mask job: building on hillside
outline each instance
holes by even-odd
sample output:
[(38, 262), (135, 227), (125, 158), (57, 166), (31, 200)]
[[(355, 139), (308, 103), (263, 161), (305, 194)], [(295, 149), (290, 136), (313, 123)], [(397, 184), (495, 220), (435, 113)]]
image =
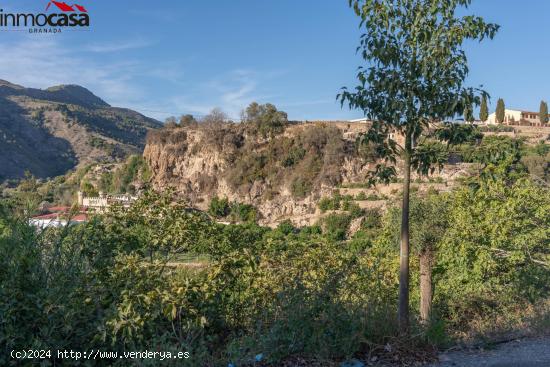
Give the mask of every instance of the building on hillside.
[[(395, 129), (389, 134), (389, 138), (397, 142), (398, 145), (404, 146), (405, 142), (405, 136), (401, 133), (395, 130)], [(370, 127), (372, 121), (366, 118), (362, 118), (358, 119), (348, 120), (349, 123), (354, 124), (365, 124)]]
[(369, 119), (365, 118), (358, 118), (360, 119), (356, 119), (348, 120), (348, 122), (353, 123), (369, 123), (370, 121)]
[(29, 221), (30, 224), (39, 229), (44, 229), (50, 227), (61, 227), (69, 225), (73, 225), (86, 222), (89, 219), (85, 209), (81, 208), (76, 211), (71, 211), (71, 208), (67, 206), (55, 206), (44, 209), (42, 214), (31, 217)]
[[(539, 119), (539, 112), (534, 112), (519, 110), (505, 109), (505, 115), (504, 119), (503, 124), (508, 125), (538, 126), (542, 125)], [(487, 124), (497, 124), (496, 111), (488, 116)]]
[(129, 207), (137, 198), (137, 197), (126, 195), (107, 195), (102, 192), (99, 192), (99, 196), (95, 197), (90, 197), (84, 196), (83, 192), (79, 191), (78, 194), (78, 205), (82, 207), (87, 208), (93, 209), (97, 211), (101, 211), (111, 206), (116, 204), (121, 205), (125, 207)]

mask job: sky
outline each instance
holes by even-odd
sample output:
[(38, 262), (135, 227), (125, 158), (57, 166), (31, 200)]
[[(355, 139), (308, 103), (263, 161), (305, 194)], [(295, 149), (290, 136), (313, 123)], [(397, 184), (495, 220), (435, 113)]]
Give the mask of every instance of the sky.
[[(287, 112), (291, 120), (348, 119), (361, 117), (362, 113), (342, 108), (335, 98), (342, 86), (356, 86), (355, 74), (361, 60), (355, 53), (361, 31), (358, 27), (358, 19), (344, 0), (187, 0), (183, 1), (155, 0), (77, 0), (90, 12), (90, 31), (55, 34), (30, 34), (26, 32), (0, 32), (0, 78), (28, 87), (42, 88), (62, 84), (80, 84), (114, 106), (132, 108), (148, 116), (163, 120), (168, 116), (185, 114), (204, 115), (217, 106), (237, 120), (241, 110), (251, 102), (272, 103)], [(474, 0), (469, 12), (501, 25), (501, 30), (493, 41), (466, 44), (471, 72), (467, 81), (470, 86), (483, 86), (491, 96), (491, 111), (499, 97), (504, 99), (507, 107), (538, 111), (540, 101), (550, 99), (550, 30), (548, 21), (550, 0)], [(3, 12), (43, 12), (49, 0), (9, 0), (0, 2)]]

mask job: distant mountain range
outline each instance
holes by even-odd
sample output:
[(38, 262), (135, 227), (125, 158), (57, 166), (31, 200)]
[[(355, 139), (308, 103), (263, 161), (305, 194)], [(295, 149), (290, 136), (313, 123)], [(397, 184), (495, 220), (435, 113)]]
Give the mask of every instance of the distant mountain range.
[(0, 182), (6, 179), (22, 177), (27, 170), (37, 177), (51, 177), (63, 174), (78, 165), (90, 162), (113, 162), (133, 153), (141, 153), (144, 147), (147, 130), (162, 127), (160, 122), (129, 109), (112, 107), (104, 101), (85, 88), (77, 85), (63, 85), (42, 89), (27, 88), (0, 79)]

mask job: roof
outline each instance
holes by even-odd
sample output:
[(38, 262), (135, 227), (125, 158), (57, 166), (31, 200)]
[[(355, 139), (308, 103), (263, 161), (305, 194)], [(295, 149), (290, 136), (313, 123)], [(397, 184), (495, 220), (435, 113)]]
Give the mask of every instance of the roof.
[[(57, 213), (48, 213), (50, 214), (46, 214), (35, 216), (34, 216), (30, 219), (37, 220), (55, 220), (60, 219), (61, 214)], [(69, 219), (70, 217), (70, 221), (76, 222), (80, 222), (87, 221), (88, 217), (89, 216), (85, 213), (79, 213), (72, 216), (66, 216), (66, 218), (61, 218), (64, 219)]]
[(80, 222), (87, 221), (88, 217), (87, 214), (83, 213), (81, 213), (76, 215), (72, 217), (71, 216), (71, 221), (75, 221)]
[(66, 212), (70, 210), (71, 208), (68, 206), (52, 206), (47, 208), (47, 211), (52, 212)]
[(54, 213), (50, 213), (50, 214), (39, 215), (37, 216), (33, 216), (32, 219), (43, 220), (52, 219), (56, 219), (58, 218), (58, 214)]

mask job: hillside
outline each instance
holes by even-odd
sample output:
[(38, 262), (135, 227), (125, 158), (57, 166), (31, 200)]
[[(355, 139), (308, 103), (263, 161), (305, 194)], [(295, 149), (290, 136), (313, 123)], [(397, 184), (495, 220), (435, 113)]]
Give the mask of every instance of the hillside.
[[(226, 198), (231, 202), (239, 202), (252, 205), (258, 210), (260, 224), (274, 225), (289, 218), (297, 225), (309, 225), (317, 221), (322, 214), (318, 206), (320, 198), (344, 195), (362, 198), (356, 203), (363, 209), (385, 206), (387, 197), (397, 194), (401, 186), (399, 182), (368, 189), (365, 180), (368, 171), (374, 168), (373, 152), (357, 148), (355, 141), (359, 132), (365, 131), (366, 125), (341, 122), (287, 124), (282, 131), (268, 138), (264, 137), (248, 124), (220, 123), (161, 129), (149, 133), (143, 156), (151, 169), (153, 187), (163, 190), (171, 187), (187, 199), (193, 206), (206, 211), (213, 197)], [(464, 163), (446, 165), (437, 175), (438, 179), (417, 179), (414, 185), (421, 190), (432, 188), (447, 190), (457, 178), (466, 175), (469, 165)]]
[[(401, 163), (396, 166), (398, 177), (386, 185), (379, 184), (374, 187), (367, 185), (367, 175), (379, 162), (376, 148), (357, 144), (357, 137), (368, 129), (366, 124), (333, 121), (273, 124), (273, 120), (257, 118), (239, 124), (222, 122), (192, 124), (156, 130), (149, 133), (143, 157), (150, 168), (153, 188), (164, 190), (171, 187), (197, 209), (208, 210), (213, 198), (254, 206), (258, 212), (258, 219), (261, 224), (273, 226), (288, 218), (296, 225), (310, 225), (340, 206), (331, 204), (345, 200), (362, 210), (367, 210), (387, 207), (389, 203), (399, 201), (402, 186), (400, 179)], [(427, 177), (413, 171), (412, 191), (449, 191), (469, 176), (475, 176), (482, 167), (493, 161), (493, 152), (508, 150), (520, 150), (522, 168), (539, 180), (550, 182), (550, 149), (547, 139), (550, 129), (545, 127), (482, 127), (472, 130), (469, 140), (458, 146), (433, 145), (442, 151), (442, 166)]]
[(128, 109), (112, 107), (87, 89), (76, 85), (61, 85), (43, 89), (26, 88), (0, 79), (0, 154), (3, 158), (0, 163), (0, 180), (22, 177), (27, 170), (37, 177), (51, 177), (63, 174), (68, 170), (82, 164), (93, 162), (114, 162), (134, 153), (140, 153), (144, 146), (147, 131), (161, 126), (160, 122)]

